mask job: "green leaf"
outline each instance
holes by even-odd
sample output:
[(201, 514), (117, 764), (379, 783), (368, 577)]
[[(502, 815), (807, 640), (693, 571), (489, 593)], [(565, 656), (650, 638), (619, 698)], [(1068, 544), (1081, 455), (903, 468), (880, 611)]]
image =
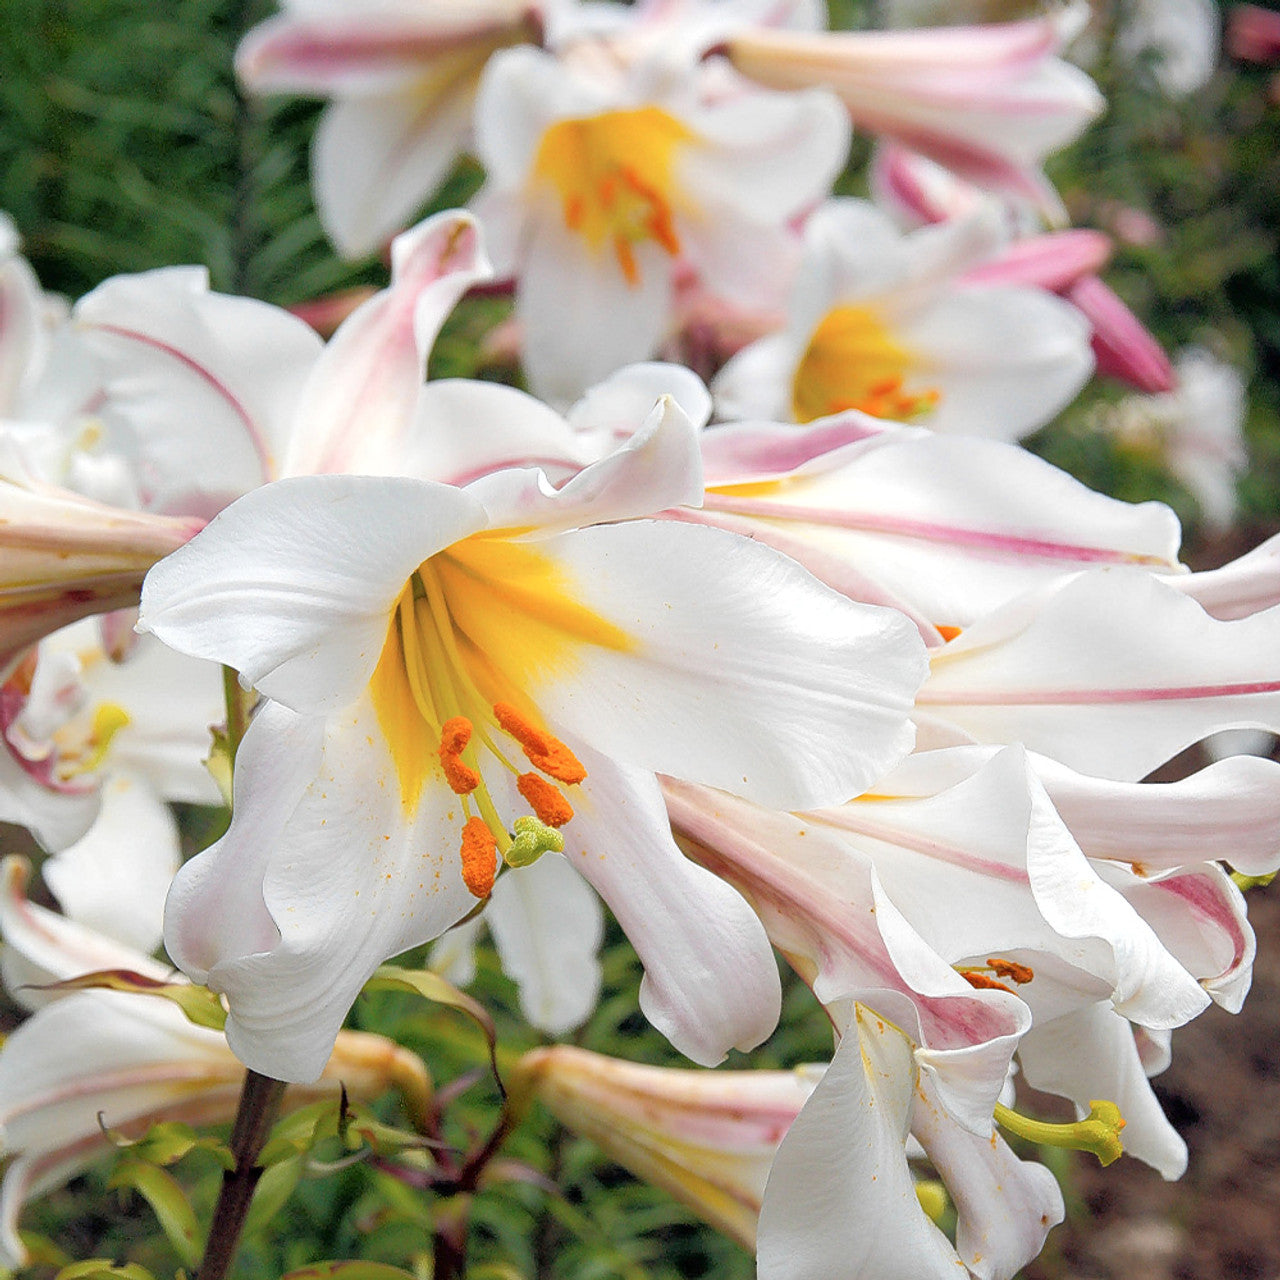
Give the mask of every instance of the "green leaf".
[(150, 1271), (134, 1263), (116, 1264), (107, 1259), (94, 1259), (76, 1263), (64, 1268), (56, 1274), (54, 1280), (156, 1280)]
[(287, 1159), (280, 1160), (266, 1168), (259, 1180), (246, 1219), (245, 1228), (246, 1234), (251, 1234), (267, 1224), (280, 1212), (293, 1194), (301, 1180), (304, 1169), (304, 1156), (299, 1154)]
[(257, 1162), (263, 1168), (269, 1169), (274, 1165), (305, 1154), (321, 1140), (338, 1135), (341, 1122), (338, 1099), (322, 1099), (299, 1109), (278, 1121), (264, 1145)]
[(173, 1176), (156, 1165), (130, 1158), (120, 1162), (113, 1171), (107, 1183), (109, 1188), (132, 1188), (144, 1197), (153, 1210), (168, 1240), (184, 1264), (193, 1268), (199, 1263), (202, 1251), (201, 1232), (193, 1210), (182, 1188)]
[(356, 1260), (340, 1260), (317, 1263), (290, 1271), (280, 1280), (417, 1280), (413, 1273), (384, 1263)]
[(186, 982), (164, 982), (124, 968), (98, 971), (58, 982), (46, 984), (30, 984), (30, 989), (46, 991), (66, 992), (90, 989), (103, 989), (135, 994), (161, 997), (169, 1000), (180, 1008), (189, 1021), (196, 1025), (219, 1031), (224, 1029), (227, 1015), (219, 997), (207, 988)]
[(506, 1091), (499, 1073), (496, 1053), (497, 1045), (495, 1024), (482, 1004), (430, 970), (410, 970), (384, 964), (378, 968), (365, 986), (365, 991), (396, 990), (409, 992), (430, 1001), (462, 1012), (479, 1026), (486, 1040), (492, 1073), (500, 1091), (505, 1096)]
[(232, 1170), (235, 1166), (235, 1158), (226, 1144), (211, 1136), (202, 1136), (189, 1126), (180, 1122), (159, 1122), (151, 1126), (139, 1139), (131, 1140), (113, 1130), (107, 1130), (107, 1136), (117, 1147), (130, 1152), (133, 1158), (155, 1165), (168, 1166), (177, 1162), (196, 1149), (208, 1150), (225, 1169)]

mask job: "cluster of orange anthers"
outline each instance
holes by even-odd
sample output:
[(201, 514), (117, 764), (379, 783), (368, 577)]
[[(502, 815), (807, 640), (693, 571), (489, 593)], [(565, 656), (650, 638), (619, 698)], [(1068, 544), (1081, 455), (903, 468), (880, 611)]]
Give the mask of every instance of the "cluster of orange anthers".
[[(493, 706), (494, 717), (499, 726), (518, 743), (527, 759), (536, 769), (566, 785), (576, 785), (587, 777), (584, 766), (563, 742), (528, 722), (510, 703), (498, 703)], [(463, 880), (472, 894), (481, 900), (491, 893), (495, 879), (498, 850), (497, 835), (483, 817), (470, 816), (464, 825), (460, 850)], [(481, 774), (462, 759), (473, 735), (473, 724), (464, 716), (453, 716), (442, 727), (438, 754), (447, 784), (456, 795), (467, 797), (481, 785)], [(540, 823), (558, 830), (573, 817), (573, 808), (560, 789), (536, 772), (519, 773), (515, 782), (520, 795), (527, 801)]]
[(866, 396), (855, 402), (832, 403), (827, 410), (827, 415), (853, 410), (859, 411), (874, 417), (902, 421), (910, 421), (930, 411), (939, 403), (941, 396), (939, 390), (930, 388), (919, 392), (906, 391), (903, 387), (904, 379), (900, 376), (887, 378), (871, 387)]
[(1003, 959), (987, 957), (985, 971), (981, 968), (963, 968), (958, 971), (975, 989), (999, 989), (1013, 994), (1012, 988), (998, 979), (1004, 978), (1019, 986), (1031, 982), (1034, 977), (1033, 969), (1029, 966)]
[[(680, 244), (670, 206), (664, 196), (654, 185), (643, 180), (631, 165), (619, 164), (598, 181), (595, 193), (602, 208), (618, 229), (613, 232), (612, 242), (618, 265), (629, 286), (636, 287), (641, 280), (632, 244), (650, 238), (674, 258), (680, 253)], [(567, 229), (581, 232), (586, 222), (586, 202), (582, 195), (576, 193), (567, 197), (564, 204), (564, 219)]]

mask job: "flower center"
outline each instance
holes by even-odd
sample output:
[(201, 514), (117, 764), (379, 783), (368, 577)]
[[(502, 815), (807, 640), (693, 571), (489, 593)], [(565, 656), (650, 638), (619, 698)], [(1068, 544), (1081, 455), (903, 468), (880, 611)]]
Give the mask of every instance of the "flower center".
[[(573, 807), (565, 792), (584, 780), (587, 771), (564, 743), (548, 732), (524, 687), (540, 673), (564, 669), (574, 640), (627, 648), (629, 638), (567, 595), (551, 560), (523, 544), (481, 536), (464, 540), (422, 564), (407, 583), (395, 607), (384, 649), (370, 686), (372, 700), (395, 764), (403, 808), (412, 814), (429, 777), (441, 781), (458, 797), (462, 815), (460, 845), (464, 881), (480, 899), (492, 890), (499, 854), (509, 866), (527, 865), (548, 850), (561, 851), (564, 842), (557, 829), (573, 818)], [(530, 810), (507, 822), (500, 811), (500, 798), (511, 793), (507, 786), (496, 794), (484, 775), (495, 767), (514, 778), (514, 788)]]
[(541, 140), (533, 165), (533, 180), (551, 185), (559, 195), (565, 227), (581, 236), (596, 254), (610, 246), (627, 284), (635, 288), (641, 282), (634, 246), (652, 241), (673, 258), (681, 249), (673, 218), (674, 162), (677, 150), (694, 136), (683, 123), (660, 109), (652, 106), (560, 121), (548, 127)]
[(876, 417), (904, 421), (926, 414), (941, 398), (938, 389), (907, 390), (905, 383), (915, 361), (913, 355), (896, 341), (879, 317), (870, 308), (847, 306), (831, 309), (817, 325), (796, 370), (792, 386), (792, 408), (794, 420), (803, 423), (848, 410), (858, 410)]

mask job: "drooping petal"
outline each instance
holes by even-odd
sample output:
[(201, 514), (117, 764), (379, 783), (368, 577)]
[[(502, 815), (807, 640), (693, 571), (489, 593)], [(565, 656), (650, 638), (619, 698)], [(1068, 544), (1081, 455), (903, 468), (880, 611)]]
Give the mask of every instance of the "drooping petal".
[(1104, 1098), (1116, 1103), (1127, 1124), (1122, 1136), (1126, 1152), (1149, 1164), (1170, 1181), (1180, 1177), (1187, 1165), (1186, 1145), (1168, 1121), (1146, 1078), (1129, 1023), (1105, 1004), (1097, 1004), (1032, 1029), (1020, 1044), (1019, 1055), (1025, 1079), (1033, 1087), (1066, 1097), (1075, 1103), (1078, 1116), (1087, 1115), (1091, 1099)]
[(532, 866), (500, 875), (483, 917), (491, 931), (505, 973), (517, 982), (521, 1009), (529, 1023), (550, 1036), (561, 1037), (583, 1023), (595, 1009), (601, 977), (597, 954), (604, 930), (599, 900), (562, 856), (548, 852)]
[(782, 1142), (770, 1173), (761, 1212), (757, 1258), (759, 1280), (826, 1280), (833, 1276), (875, 1276), (879, 1280), (954, 1280), (960, 1271), (953, 1248), (920, 1208), (903, 1147), (911, 1121), (917, 1075), (908, 1038), (869, 1008), (859, 1005), (828, 1070)]
[(427, 357), (445, 317), (468, 286), (491, 275), (480, 227), (469, 214), (454, 209), (434, 216), (393, 241), (391, 286), (367, 301), (340, 326), (315, 365), (297, 407), (283, 474), (327, 472), (397, 473), (406, 455), (417, 397), (425, 379)]
[(393, 607), (413, 571), (434, 552), (485, 525), (483, 509), (462, 490), (405, 479), (341, 476), (290, 478), (250, 493), (216, 517), (203, 541), (194, 541), (166, 560), (148, 577), (138, 626), (182, 652), (231, 664), (247, 683), (298, 711), (317, 713), (352, 703), (365, 688), (382, 652)]
[(1039, 1254), (1050, 1229), (1064, 1218), (1065, 1209), (1061, 1190), (1051, 1170), (1034, 1161), (1019, 1159), (994, 1129), (989, 1137), (978, 1137), (952, 1122), (939, 1103), (932, 1080), (922, 1072), (912, 1115), (912, 1131), (941, 1177), (957, 1208), (956, 1247), (961, 1260), (977, 1280), (1008, 1280)]
[(364, 982), (384, 959), (438, 936), (476, 901), (462, 882), (458, 851), (459, 799), (440, 782), (426, 786), (413, 811), (406, 813), (391, 752), (372, 704), (367, 698), (326, 720), (301, 718), (273, 704), (260, 711), (240, 748), (232, 826), (221, 840), (185, 866), (176, 880), (166, 912), (166, 945), (173, 958), (193, 977), (226, 994), (229, 1004), (227, 1041), (245, 1064), (279, 1079), (309, 1081), (320, 1075), (345, 1015)]
[(646, 969), (639, 996), (642, 1012), (687, 1056), (705, 1066), (716, 1065), (733, 1046), (748, 1051), (773, 1032), (782, 999), (776, 966), (763, 927), (738, 892), (685, 858), (674, 844), (660, 792), (652, 775), (616, 764), (575, 743), (588, 770), (566, 838), (566, 858), (601, 894), (632, 942)]
[(1225, 620), (1244, 617), (1280, 603), (1280, 535), (1274, 535), (1244, 555), (1216, 569), (1194, 573), (1175, 580), (1174, 585), (1199, 602), (1210, 615)]
[(1280, 763), (1247, 755), (1229, 757), (1176, 782), (1138, 784), (1105, 780), (1078, 773), (1044, 757), (1034, 757), (1032, 763), (1058, 811), (1087, 856), (1136, 864), (1142, 875), (1200, 862), (1216, 852), (1245, 875), (1264, 876), (1280, 868)]

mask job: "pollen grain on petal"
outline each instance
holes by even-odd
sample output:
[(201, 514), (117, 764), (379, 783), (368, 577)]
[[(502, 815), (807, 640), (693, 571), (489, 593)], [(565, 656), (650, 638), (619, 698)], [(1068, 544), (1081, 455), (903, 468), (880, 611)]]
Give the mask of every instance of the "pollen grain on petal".
[(496, 875), (497, 855), (497, 845), (494, 835), (484, 820), (473, 816), (464, 825), (461, 841), (461, 870), (464, 883), (473, 896), (479, 899), (487, 898), (492, 891)]

